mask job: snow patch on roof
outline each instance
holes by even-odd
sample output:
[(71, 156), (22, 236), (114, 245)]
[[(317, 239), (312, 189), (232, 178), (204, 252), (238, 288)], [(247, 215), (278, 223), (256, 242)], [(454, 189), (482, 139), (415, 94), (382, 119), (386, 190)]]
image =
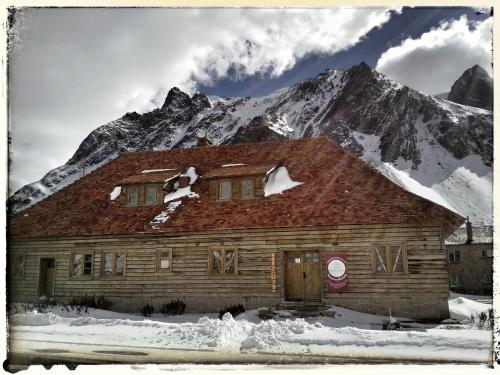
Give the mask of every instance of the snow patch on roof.
[(186, 186), (188, 187), (181, 188), (171, 193), (167, 194), (164, 198), (164, 203), (182, 198), (182, 197), (197, 198), (200, 196), (196, 193), (191, 191), (191, 186)]
[(191, 186), (199, 178), (194, 167), (189, 167), (185, 173), (178, 175), (181, 177), (189, 177), (190, 179), (189, 186), (182, 188), (178, 188), (174, 191), (168, 194), (164, 198), (164, 204), (170, 201), (179, 199), (183, 197), (196, 198), (200, 196), (196, 193), (191, 191)]
[(290, 189), (303, 183), (294, 181), (290, 177), (287, 169), (284, 165), (276, 168), (271, 169), (268, 173), (268, 180), (265, 186), (264, 191), (264, 196), (267, 196), (275, 194), (282, 194), (286, 190)]
[(147, 169), (140, 172), (143, 174), (159, 172), (168, 171), (173, 171), (176, 169), (172, 169), (167, 168), (163, 169)]
[(180, 177), (189, 177), (190, 179), (189, 185), (191, 185), (195, 183), (198, 178), (198, 176), (194, 167), (189, 167), (186, 172), (180, 175)]
[(158, 229), (160, 225), (167, 221), (172, 213), (180, 206), (181, 202), (180, 199), (179, 201), (175, 201), (168, 204), (167, 208), (155, 217), (153, 218), (149, 224), (152, 228), (157, 229)]
[(113, 190), (109, 195), (110, 195), (110, 200), (114, 201), (121, 193), (121, 186), (116, 186)]

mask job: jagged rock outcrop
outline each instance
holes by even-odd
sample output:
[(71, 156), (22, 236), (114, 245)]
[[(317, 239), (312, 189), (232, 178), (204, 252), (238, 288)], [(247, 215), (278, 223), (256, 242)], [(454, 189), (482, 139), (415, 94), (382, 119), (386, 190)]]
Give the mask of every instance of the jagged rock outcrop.
[(478, 65), (474, 65), (474, 66), (466, 70), (454, 83), (448, 96), (448, 100), (464, 105), (487, 109), (493, 109), (493, 80), (489, 75), (486, 70)]

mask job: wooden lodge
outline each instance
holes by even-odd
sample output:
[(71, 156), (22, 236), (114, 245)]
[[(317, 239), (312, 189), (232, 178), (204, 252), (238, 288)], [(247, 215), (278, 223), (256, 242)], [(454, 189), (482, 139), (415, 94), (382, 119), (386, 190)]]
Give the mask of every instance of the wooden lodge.
[(10, 216), (8, 226), (9, 302), (37, 302), (41, 295), (65, 303), (75, 296), (104, 296), (112, 301), (114, 310), (138, 311), (148, 303), (157, 308), (173, 299), (184, 300), (190, 312), (217, 311), (230, 304), (242, 303), (246, 309), (314, 301), (341, 306), (365, 312), (409, 317), (439, 319), (448, 317), (448, 272), (444, 240), (465, 221), (462, 217), (430, 201), (406, 191), (327, 138), (322, 137), (302, 140), (204, 147), (124, 154), (28, 208)]

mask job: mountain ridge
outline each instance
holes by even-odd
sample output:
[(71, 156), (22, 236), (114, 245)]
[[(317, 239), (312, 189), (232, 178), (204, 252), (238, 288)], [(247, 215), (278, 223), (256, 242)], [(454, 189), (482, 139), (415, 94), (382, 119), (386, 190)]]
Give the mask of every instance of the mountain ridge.
[[(375, 167), (395, 182), (410, 190), (415, 189), (422, 195), (438, 195), (438, 202), (481, 223), (491, 222), (491, 199), (486, 197), (479, 208), (468, 207), (466, 196), (477, 196), (479, 188), (482, 196), (489, 195), (487, 184), (490, 179), (493, 149), (492, 116), (491, 111), (465, 106), (423, 94), (393, 81), (372, 69), (364, 62), (346, 70), (328, 69), (315, 77), (275, 91), (262, 97), (209, 97), (202, 93), (188, 94), (175, 87), (169, 91), (161, 108), (142, 114), (130, 112), (117, 119), (99, 127), (87, 136), (67, 163), (51, 171), (41, 180), (21, 188), (8, 200), (12, 211), (19, 211), (78, 178), (84, 167), (87, 172), (125, 152), (194, 147), (199, 139), (205, 137), (215, 144), (237, 143), (321, 136), (328, 136)], [(463, 189), (455, 194), (449, 191), (453, 179)]]

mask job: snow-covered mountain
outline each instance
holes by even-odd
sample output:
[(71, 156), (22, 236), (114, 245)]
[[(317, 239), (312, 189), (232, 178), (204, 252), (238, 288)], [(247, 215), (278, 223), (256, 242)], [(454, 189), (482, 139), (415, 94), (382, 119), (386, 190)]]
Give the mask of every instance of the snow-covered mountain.
[(9, 198), (10, 209), (17, 211), (29, 206), (124, 152), (166, 149), (195, 146), (199, 139), (205, 137), (215, 144), (236, 143), (327, 135), (335, 139), (338, 143), (374, 166), (392, 180), (411, 191), (435, 201), (471, 218), (474, 223), (492, 224), (492, 189), (493, 117), (491, 111), (465, 106), (424, 94), (392, 81), (362, 62), (347, 70), (327, 70), (317, 76), (262, 97), (208, 97), (200, 92), (191, 96), (175, 88), (170, 90), (162, 107), (143, 114), (132, 112), (91, 132), (66, 164), (51, 171), (41, 180), (23, 187)]

